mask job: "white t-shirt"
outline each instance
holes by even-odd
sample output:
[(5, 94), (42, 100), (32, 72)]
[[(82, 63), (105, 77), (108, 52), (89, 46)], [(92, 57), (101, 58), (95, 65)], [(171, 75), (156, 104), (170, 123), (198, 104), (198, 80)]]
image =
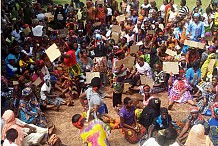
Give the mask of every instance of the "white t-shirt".
[(129, 42), (134, 40), (134, 36), (136, 35), (132, 34), (130, 37), (127, 33), (125, 36), (127, 39), (127, 43), (129, 43)]
[[(155, 138), (152, 137), (148, 139), (142, 146), (161, 146), (156, 142)], [(168, 146), (178, 146), (180, 145), (176, 142), (175, 142), (172, 144)]]
[(44, 83), (41, 88), (40, 95), (42, 100), (45, 100), (46, 98), (46, 96), (44, 92), (46, 92), (50, 93), (51, 89), (51, 84), (49, 83), (50, 84), (48, 87), (46, 83)]
[(146, 4), (142, 4), (141, 7), (142, 9), (146, 9), (150, 7), (152, 6), (150, 4), (144, 5)]
[(27, 51), (25, 50), (20, 51), (22, 52), (29, 56), (33, 56), (33, 47), (30, 47), (30, 49), (29, 53), (25, 52)]
[(111, 8), (107, 8), (107, 16), (112, 16), (112, 9)]
[(208, 23), (208, 20), (214, 18), (214, 16), (215, 15), (211, 14), (209, 16), (205, 13), (203, 14), (204, 20), (204, 26), (207, 27), (211, 25), (211, 24)]
[(3, 145), (4, 146), (19, 146), (13, 142), (12, 141), (11, 145), (7, 139), (5, 139)]
[(146, 70), (147, 72), (151, 70), (151, 69), (148, 63), (146, 62), (143, 63), (145, 64), (141, 67), (137, 62), (135, 66), (137, 69), (137, 70), (140, 74), (144, 74)]
[(164, 18), (165, 16), (165, 9), (166, 5), (161, 5), (160, 9), (161, 13), (161, 17)]

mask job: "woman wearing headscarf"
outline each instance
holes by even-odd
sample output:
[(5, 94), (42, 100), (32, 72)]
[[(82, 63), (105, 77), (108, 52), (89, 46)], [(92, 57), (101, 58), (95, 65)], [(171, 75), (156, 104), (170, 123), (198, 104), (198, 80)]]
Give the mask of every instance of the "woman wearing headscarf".
[(188, 26), (186, 32), (186, 36), (187, 36), (191, 39), (189, 40), (200, 42), (205, 36), (205, 34), (204, 23), (200, 21), (200, 15), (199, 13), (195, 13), (193, 16), (193, 20)]
[(45, 118), (43, 113), (41, 111), (39, 107), (39, 105), (35, 97), (33, 97), (32, 89), (29, 87), (28, 87), (22, 90), (22, 97), (19, 103), (19, 107), (18, 110), (20, 119), (24, 122), (28, 124), (34, 124), (40, 127), (47, 127), (47, 122)]
[(139, 118), (139, 123), (143, 125), (147, 130), (150, 125), (151, 125), (155, 118), (157, 118), (160, 114), (160, 106), (161, 102), (160, 99), (156, 98), (151, 98), (153, 99), (150, 99), (148, 104), (143, 110)]
[(218, 86), (218, 77), (216, 76), (213, 77), (211, 82), (205, 82), (201, 84), (203, 85), (198, 85), (199, 89), (202, 93), (202, 96), (200, 96), (204, 99), (201, 99), (198, 103), (198, 107), (199, 107), (202, 114), (204, 115), (204, 114), (208, 115), (208, 110), (210, 110), (210, 107), (216, 97), (216, 89)]
[[(213, 74), (213, 70), (218, 67), (218, 60), (216, 58), (215, 49), (216, 51), (215, 47), (211, 46), (213, 47), (208, 48), (211, 49), (215, 50), (213, 51), (214, 53), (209, 54), (206, 61), (204, 63), (201, 68), (201, 76), (204, 81), (206, 80), (207, 81), (211, 81)], [(211, 65), (212, 63), (212, 67)], [(211, 67), (213, 68), (210, 68)]]
[(3, 121), (4, 121), (4, 125), (2, 131), (2, 140), (5, 140), (6, 138), (6, 132), (11, 128), (12, 128), (16, 129), (18, 133), (18, 137), (15, 141), (15, 142), (18, 146), (22, 146), (22, 144), (24, 137), (22, 130), (22, 128), (18, 125), (17, 125), (15, 120), (15, 116), (13, 112), (14, 111), (8, 110), (6, 111), (5, 111), (2, 117)]
[(56, 107), (57, 112), (58, 111), (60, 107), (62, 102), (65, 102), (60, 98), (57, 97), (60, 96), (56, 94), (52, 94), (51, 92), (51, 88), (52, 86), (50, 80), (50, 75), (45, 75), (44, 78), (44, 83), (41, 88), (40, 94), (41, 98), (40, 97), (41, 102), (41, 105), (47, 108), (51, 108)]
[(5, 111), (2, 117), (2, 121), (1, 121), (3, 125), (2, 130), (2, 140), (4, 140), (6, 138), (5, 135), (8, 130), (12, 128), (16, 129), (18, 132), (18, 137), (15, 141), (15, 143), (19, 146), (28, 146), (31, 144), (43, 144), (43, 141), (47, 138), (47, 134), (49, 133), (47, 128), (43, 128), (36, 126), (32, 124), (28, 124), (22, 121), (17, 118), (15, 118), (14, 112), (10, 110), (6, 110), (8, 111)]
[(89, 122), (86, 122), (86, 119), (82, 116), (79, 114), (75, 114), (72, 118), (72, 123), (76, 128), (80, 129), (79, 134), (83, 141), (89, 145), (87, 146), (110, 146), (108, 139), (108, 138), (110, 135), (110, 127), (106, 124), (100, 120), (99, 119), (95, 119)]
[[(170, 89), (169, 96), (169, 104), (168, 109), (171, 110), (175, 102), (182, 103), (188, 102), (189, 104), (194, 105), (195, 105), (192, 99), (192, 96), (190, 92), (192, 88), (189, 84), (184, 76), (184, 70), (180, 70), (179, 73), (178, 77), (174, 82), (170, 82), (169, 86), (170, 85), (172, 85), (172, 88)], [(172, 80), (172, 74), (169, 79), (170, 80)]]
[(113, 107), (115, 107), (119, 106), (122, 102), (122, 93), (124, 89), (124, 82), (125, 76), (127, 72), (127, 70), (124, 65), (118, 66), (120, 67), (116, 66), (116, 62), (119, 60), (123, 59), (125, 56), (124, 51), (122, 50), (120, 50), (115, 53), (115, 55), (118, 57), (114, 59), (113, 67), (112, 71), (113, 75)]
[(200, 146), (211, 146), (213, 145), (209, 145), (207, 141), (208, 137), (205, 135), (204, 135), (205, 133), (204, 126), (200, 124), (196, 124), (198, 125), (194, 125), (191, 129), (189, 133), (188, 137), (185, 144), (187, 146), (195, 146), (193, 145)]
[(181, 132), (178, 137), (178, 141), (183, 144), (184, 144), (187, 138), (188, 134), (188, 132), (194, 125), (201, 124), (203, 125), (205, 121), (204, 121), (203, 117), (200, 113), (198, 108), (194, 106), (193, 106), (189, 109), (190, 113), (191, 114), (189, 114), (187, 119), (185, 121), (185, 126), (183, 127)]

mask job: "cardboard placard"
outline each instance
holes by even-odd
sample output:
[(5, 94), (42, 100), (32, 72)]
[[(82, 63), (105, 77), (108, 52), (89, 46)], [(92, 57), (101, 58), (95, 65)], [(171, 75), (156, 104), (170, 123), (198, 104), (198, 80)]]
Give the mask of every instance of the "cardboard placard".
[(163, 71), (165, 71), (167, 73), (173, 72), (171, 73), (175, 74), (179, 74), (179, 67), (178, 62), (163, 62)]
[(129, 87), (130, 87), (132, 86), (128, 83), (124, 83), (124, 88), (123, 93), (127, 93), (125, 92), (129, 91)]
[(123, 64), (126, 68), (132, 68), (134, 64), (135, 58), (136, 57), (127, 57), (121, 60), (118, 60), (115, 65), (118, 67), (119, 67)]
[(147, 30), (147, 34), (151, 34), (154, 35), (155, 33), (155, 31), (153, 30)]
[(107, 72), (107, 61), (106, 57), (94, 57), (93, 61), (94, 63), (94, 65), (92, 69), (94, 72), (105, 72), (103, 73)]
[(56, 44), (55, 43), (52, 45), (47, 49), (45, 51), (50, 61), (52, 62), (56, 59), (61, 56), (61, 53)]
[(211, 59), (208, 65), (208, 71), (213, 71), (214, 67), (215, 62), (216, 64), (216, 59)]
[(144, 75), (140, 75), (140, 80), (142, 85), (149, 85), (152, 89), (153, 85), (153, 80), (148, 77)]
[(101, 22), (96, 22), (92, 25), (95, 27), (102, 25), (101, 24)]
[(113, 25), (111, 29), (112, 32), (115, 32), (120, 33), (121, 31), (121, 27), (118, 25)]
[(143, 44), (143, 42), (141, 41), (135, 44), (138, 46), (144, 45)]
[(41, 84), (42, 82), (41, 78), (39, 77), (32, 83), (36, 86), (37, 86)]
[(28, 27), (24, 29), (23, 30), (23, 31), (25, 35), (25, 36), (29, 35), (29, 34), (31, 31), (29, 27)]
[(125, 15), (120, 15), (116, 17), (117, 22), (119, 23), (123, 21), (125, 21), (126, 18)]
[(115, 42), (116, 45), (118, 43), (120, 38), (119, 33), (115, 32), (112, 32), (111, 36), (111, 40), (112, 38)]
[(20, 83), (17, 81), (13, 81), (13, 85), (18, 85)]
[(95, 77), (100, 77), (100, 73), (98, 72), (86, 72), (86, 83), (89, 84), (90, 84), (92, 79)]
[(167, 49), (165, 53), (171, 56), (176, 56), (177, 54), (178, 53), (169, 49)]
[(138, 45), (134, 45), (130, 47), (130, 54), (134, 54), (132, 53), (137, 54), (138, 50), (139, 50), (139, 46)]
[(50, 13), (45, 13), (45, 15), (48, 19), (48, 22), (54, 21), (54, 15), (51, 14), (53, 13), (48, 12)]
[(58, 30), (59, 37), (62, 38), (63, 38), (67, 37), (68, 31), (68, 30), (69, 29), (66, 28)]
[(204, 39), (206, 41), (213, 41), (215, 37), (213, 36), (205, 36)]
[(104, 5), (104, 0), (98, 0), (97, 3), (99, 6), (100, 4)]
[(203, 49), (204, 49), (205, 45), (206, 44), (194, 41), (189, 40), (185, 40), (184, 42), (184, 46), (185, 45), (192, 47)]

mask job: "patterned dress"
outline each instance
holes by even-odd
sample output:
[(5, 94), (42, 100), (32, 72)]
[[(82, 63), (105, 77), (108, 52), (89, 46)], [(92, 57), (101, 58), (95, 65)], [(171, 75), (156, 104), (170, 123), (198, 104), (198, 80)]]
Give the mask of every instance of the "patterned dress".
[[(169, 98), (172, 102), (173, 101), (181, 103), (187, 102), (188, 100), (192, 100), (192, 96), (190, 92), (191, 88), (192, 89), (190, 85), (188, 84), (187, 80), (183, 79), (184, 80), (178, 80), (178, 79), (174, 81), (171, 89), (169, 94)], [(181, 91), (185, 89), (185, 88), (189, 89), (183, 93), (181, 97), (180, 95)]]
[(107, 138), (108, 136), (109, 138), (110, 132), (110, 127), (100, 120), (98, 119), (96, 119), (92, 121), (88, 124), (88, 126), (84, 128), (80, 131), (80, 136), (83, 140), (84, 142), (88, 143), (88, 146), (110, 146), (109, 142)]

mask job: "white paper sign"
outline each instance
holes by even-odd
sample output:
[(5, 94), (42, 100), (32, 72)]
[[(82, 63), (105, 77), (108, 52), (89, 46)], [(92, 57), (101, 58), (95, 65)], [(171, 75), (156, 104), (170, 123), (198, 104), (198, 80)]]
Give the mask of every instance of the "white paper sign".
[(177, 54), (178, 53), (169, 49), (167, 49), (165, 53), (171, 56), (176, 56)]
[(86, 72), (86, 83), (89, 84), (90, 84), (92, 79), (95, 77), (100, 77), (100, 73), (98, 72)]
[(165, 71), (167, 73), (171, 73), (172, 72), (174, 74), (178, 74), (179, 72), (179, 67), (178, 62), (163, 62), (163, 71)]
[(36, 36), (40, 36), (41, 37), (43, 33), (42, 28), (43, 30), (43, 26), (39, 25), (38, 25), (34, 28), (32, 28), (33, 35)]
[(47, 50), (45, 50), (46, 53), (49, 58), (50, 61), (52, 62), (56, 59), (61, 56), (61, 52), (60, 51), (56, 45), (55, 42), (54, 44), (50, 46)]

